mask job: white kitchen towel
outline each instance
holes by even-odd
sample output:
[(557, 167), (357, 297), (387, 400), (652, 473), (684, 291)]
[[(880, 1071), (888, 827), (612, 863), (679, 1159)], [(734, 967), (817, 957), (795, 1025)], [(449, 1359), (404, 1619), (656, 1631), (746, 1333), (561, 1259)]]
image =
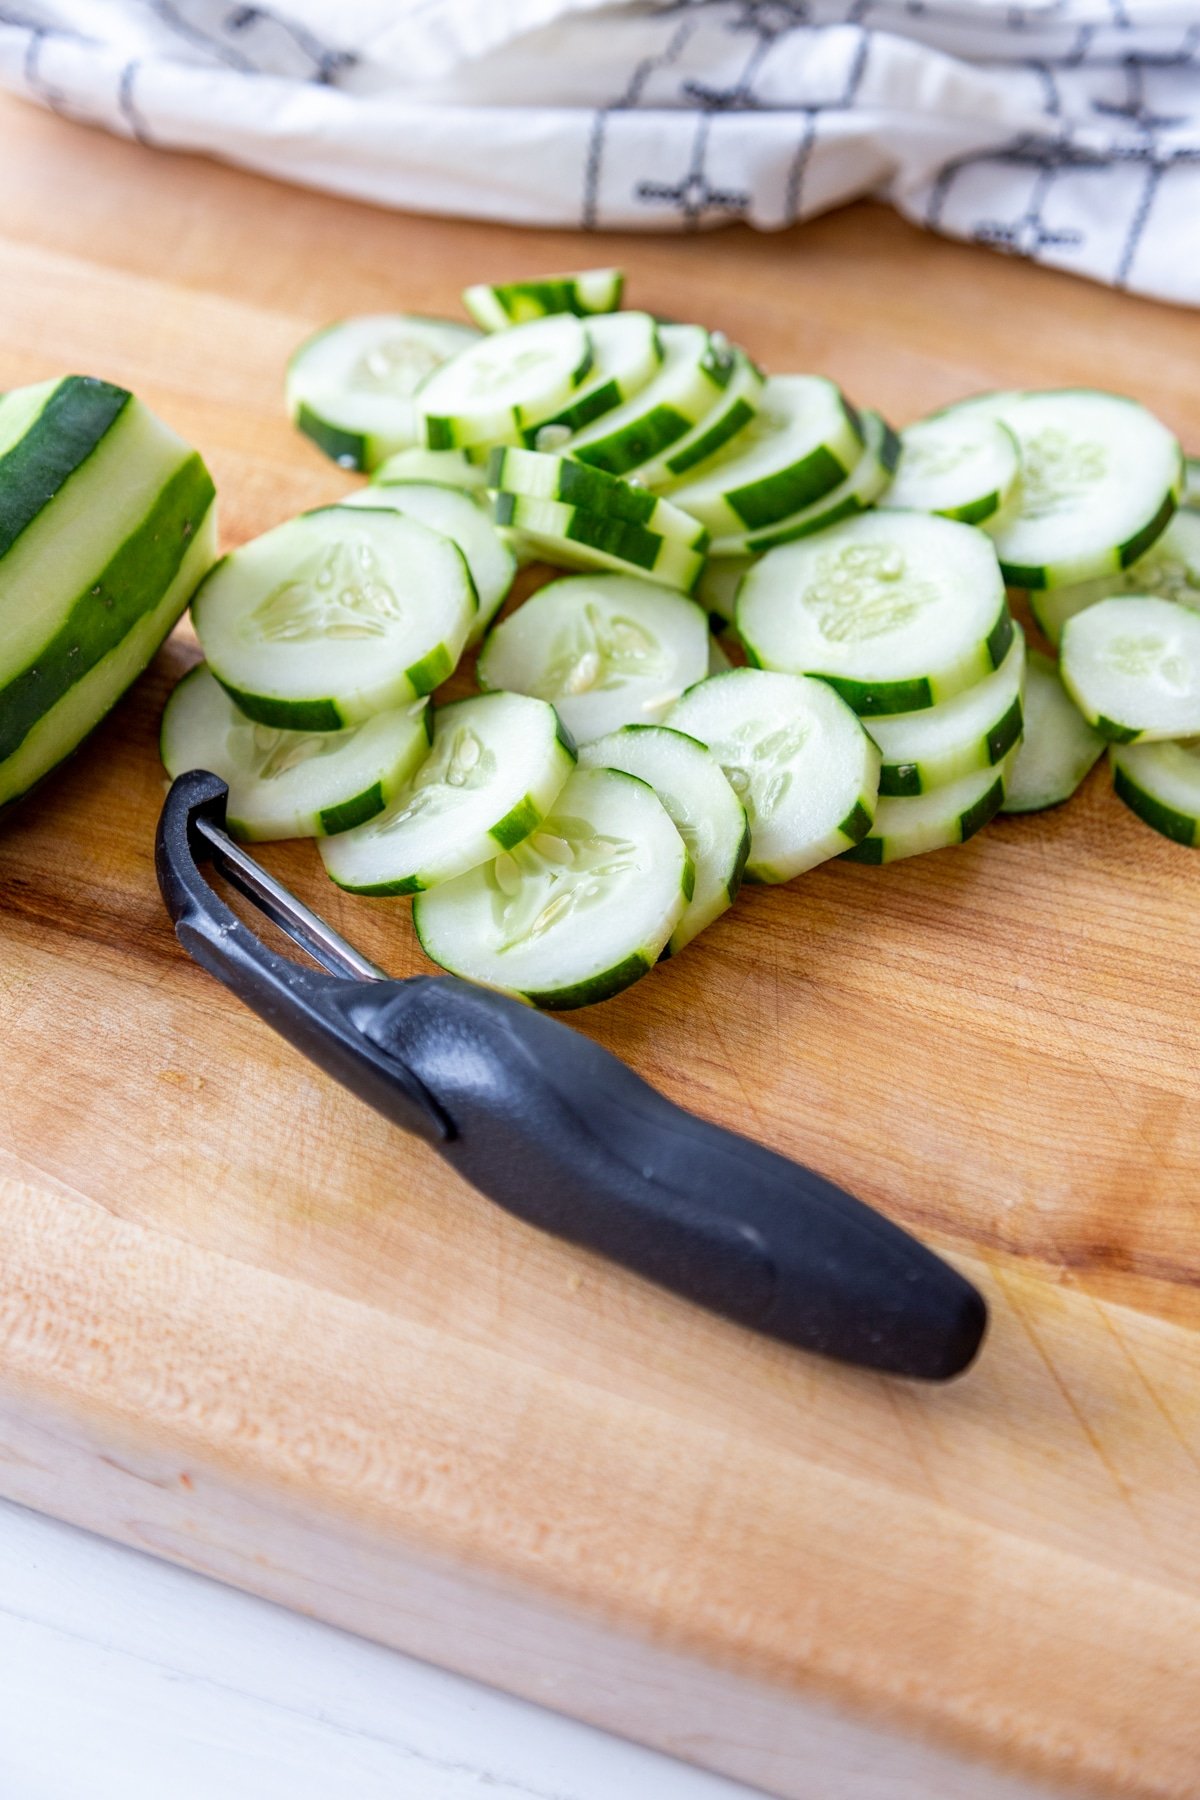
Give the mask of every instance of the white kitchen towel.
[(277, 0), (267, 7), (224, 0), (0, 0), (0, 82), (63, 113), (166, 148), (209, 152), (285, 178), (411, 210), (590, 228), (696, 229), (738, 218), (771, 230), (869, 193), (933, 228), (1173, 301), (1200, 304), (1200, 0), (674, 0)]

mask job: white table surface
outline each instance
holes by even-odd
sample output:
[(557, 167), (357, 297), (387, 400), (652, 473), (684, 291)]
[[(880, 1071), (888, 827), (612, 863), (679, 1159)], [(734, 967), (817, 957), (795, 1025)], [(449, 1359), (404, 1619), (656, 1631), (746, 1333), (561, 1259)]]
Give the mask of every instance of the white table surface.
[(0, 1501), (0, 1795), (3, 1800), (357, 1800), (639, 1800), (750, 1800), (751, 1791), (104, 1540)]

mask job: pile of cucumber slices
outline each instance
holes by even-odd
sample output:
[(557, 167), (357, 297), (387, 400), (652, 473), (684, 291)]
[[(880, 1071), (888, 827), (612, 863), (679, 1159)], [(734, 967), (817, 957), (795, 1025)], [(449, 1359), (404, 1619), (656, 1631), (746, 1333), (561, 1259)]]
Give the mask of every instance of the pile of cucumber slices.
[[(705, 327), (621, 309), (621, 272), (596, 270), (506, 286), (472, 286), (463, 297), (477, 325), (413, 316), (370, 316), (333, 325), (300, 347), (288, 368), (287, 401), (295, 423), (340, 464), (373, 477), (340, 502), (288, 522), (218, 562), (195, 595), (192, 617), (207, 659), (171, 695), (161, 737), (168, 771), (207, 766), (230, 783), (230, 827), (247, 838), (315, 836), (331, 879), (354, 893), (413, 897), (414, 928), (429, 957), (449, 970), (556, 1009), (603, 1000), (685, 945), (732, 903), (742, 879), (782, 883), (836, 855), (878, 864), (963, 842), (1001, 811), (1036, 811), (1067, 799), (1109, 743), (1119, 795), (1159, 831), (1191, 844), (1200, 836), (1200, 509), (1178, 442), (1137, 402), (1097, 391), (1005, 392), (962, 401), (897, 433), (820, 374), (764, 375), (746, 351)], [(476, 694), (444, 703), (429, 699), (474, 649)], [(550, 579), (504, 612), (519, 565), (550, 564)], [(1060, 661), (1029, 647), (1009, 603), (1017, 592)]]

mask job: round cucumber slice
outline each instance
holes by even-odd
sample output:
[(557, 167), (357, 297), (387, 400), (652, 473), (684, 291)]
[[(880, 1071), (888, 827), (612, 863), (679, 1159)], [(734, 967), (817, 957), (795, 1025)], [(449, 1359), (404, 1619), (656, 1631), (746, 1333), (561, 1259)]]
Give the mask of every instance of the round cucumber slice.
[(977, 770), (989, 769), (1001, 761), (1021, 738), (1023, 717), (1022, 686), (1026, 663), (1024, 637), (1018, 630), (1001, 665), (977, 684), (946, 701), (925, 710), (873, 717), (868, 728), (883, 757), (879, 788), (881, 796), (911, 796), (943, 786)]
[(1165, 528), (1182, 493), (1183, 469), (1179, 443), (1164, 425), (1138, 403), (1118, 395), (1087, 390), (1047, 390), (986, 395), (952, 410), (997, 419), (1011, 431), (1019, 446), (1022, 473), (1009, 503), (987, 522), (1009, 586), (1031, 589), (1077, 584), (1123, 569), (1140, 558)]
[(593, 356), (591, 341), (579, 318), (564, 314), (538, 320), (477, 341), (433, 372), (417, 391), (416, 404), (423, 417), (426, 445), (432, 450), (505, 442), (520, 442), (523, 431), (544, 421), (564, 405), (590, 372)]
[(419, 442), (423, 425), (411, 396), (433, 371), (480, 337), (475, 328), (452, 321), (405, 314), (379, 314), (347, 319), (327, 327), (302, 343), (288, 363), (285, 388), (288, 412), (300, 429), (340, 466), (371, 471), (394, 452)]
[(414, 924), (425, 954), (455, 974), (505, 990), (540, 1007), (564, 1010), (606, 999), (636, 981), (658, 958), (681, 919), (693, 891), (692, 865), (682, 838), (653, 790), (640, 780), (609, 768), (580, 769), (568, 778), (548, 819), (530, 838), (469, 873), (420, 896), (414, 904)]
[(704, 569), (693, 593), (695, 599), (706, 611), (729, 624), (734, 621), (736, 596), (742, 580), (753, 560), (747, 557), (715, 558), (710, 555), (706, 561)]
[(593, 364), (587, 379), (560, 408), (525, 433), (525, 442), (537, 449), (556, 449), (569, 440), (571, 433), (582, 430), (640, 392), (651, 379), (662, 362), (663, 354), (657, 322), (648, 313), (628, 312), (588, 321), (586, 329), (593, 353)]
[(869, 508), (888, 489), (899, 453), (899, 439), (880, 414), (868, 410), (861, 415), (864, 442), (862, 452), (850, 475), (816, 502), (762, 530), (718, 538), (710, 547), (710, 554), (723, 558), (745, 558), (826, 529)]
[(878, 792), (879, 752), (854, 714), (827, 683), (807, 678), (736, 668), (709, 678), (690, 690), (668, 716), (670, 726), (698, 739), (712, 751), (747, 813), (751, 834), (747, 878), (763, 882), (783, 882), (846, 850), (870, 829)]
[(405, 785), (427, 753), (430, 740), (428, 705), (423, 700), (373, 717), (341, 731), (299, 732), (258, 724), (247, 718), (203, 664), (179, 681), (164, 709), (160, 741), (163, 764), (173, 779), (191, 769), (207, 769), (228, 783), (227, 825), (235, 835), (248, 840), (319, 837), (349, 829), (378, 814)]
[(539, 443), (539, 448), (564, 450), (576, 459), (616, 474), (624, 474), (647, 462), (675, 443), (704, 418), (728, 386), (736, 363), (731, 349), (723, 340), (715, 341), (702, 326), (673, 324), (659, 327), (663, 361), (653, 378), (634, 396), (570, 439), (569, 445)]
[(722, 450), (758, 415), (766, 377), (745, 352), (734, 345), (732, 350), (733, 366), (727, 385), (696, 425), (677, 439), (661, 454), (638, 466), (634, 474), (648, 487), (665, 487), (678, 480)]
[(1057, 665), (1039, 651), (1031, 651), (1029, 657), (1024, 686), (1024, 737), (1009, 767), (1002, 812), (1017, 814), (1038, 811), (1060, 804), (1071, 797), (1104, 750), (1106, 740), (1085, 721), (1062, 685)]
[(192, 601), (193, 623), (213, 673), (248, 716), (262, 724), (303, 731), (337, 730), (429, 692), (453, 672), (476, 614), (476, 600), (467, 565), (457, 546), (438, 532), (392, 509), (335, 506), (307, 513), (238, 548), (215, 566)]
[(466, 872), (526, 838), (546, 816), (575, 764), (574, 751), (564, 742), (553, 707), (542, 701), (516, 694), (494, 693), (438, 707), (434, 719), (432, 748), (405, 789), (386, 810), (361, 825), (321, 844), (327, 874), (342, 888), (375, 895), (406, 895), (426, 890)]
[(694, 603), (649, 582), (624, 576), (589, 575), (566, 578), (547, 584), (490, 632), (479, 658), (476, 675), (482, 687), (529, 694), (553, 703), (572, 738), (583, 744), (629, 723), (658, 723), (689, 686), (706, 676), (710, 642), (705, 615)]
[(980, 770), (917, 797), (880, 798), (871, 831), (858, 844), (843, 853), (846, 859), (873, 864), (887, 863), (930, 851), (952, 847), (966, 842), (995, 816), (1002, 804), (1013, 754), (997, 767)]
[(615, 768), (646, 782), (655, 790), (686, 845), (694, 866), (694, 893), (663, 954), (675, 954), (729, 907), (739, 890), (751, 840), (746, 812), (713, 754), (695, 739), (665, 726), (626, 726), (581, 748), (579, 766)]
[(466, 451), (460, 450), (433, 451), (418, 445), (397, 452), (376, 468), (372, 475), (372, 482), (381, 486), (403, 481), (421, 481), (468, 490), (483, 490), (487, 484), (486, 468), (483, 463), (473, 461)]
[(487, 513), (469, 493), (433, 483), (393, 482), (365, 487), (348, 497), (342, 504), (373, 509), (390, 508), (441, 533), (455, 543), (465, 559), (477, 599), (477, 610), (467, 639), (469, 645), (481, 641), (485, 631), (509, 593), (516, 571), (516, 560), (510, 547), (502, 540)]
[(751, 660), (768, 669), (818, 675), (829, 682), (864, 716), (921, 709), (953, 697), (1000, 665), (1009, 648), (1014, 630), (994, 549), (986, 535), (969, 526), (924, 514), (867, 512), (823, 532), (770, 551), (746, 574), (737, 599), (736, 624)]
[(768, 526), (815, 503), (846, 479), (859, 461), (863, 448), (862, 426), (834, 382), (823, 377), (804, 375), (770, 376), (762, 390), (758, 414), (720, 455), (671, 487), (671, 498), (707, 526), (713, 536), (738, 534)]
[(1041, 629), (1052, 644), (1059, 644), (1066, 621), (1100, 600), (1124, 593), (1155, 595), (1200, 612), (1200, 513), (1185, 509), (1177, 512), (1154, 545), (1129, 568), (1093, 582), (1057, 588), (1033, 590), (1028, 594), (1029, 605)]
[(490, 486), (516, 496), (557, 503), (625, 523), (642, 526), (658, 536), (680, 542), (692, 549), (703, 549), (707, 543), (707, 532), (697, 521), (667, 500), (654, 495), (642, 485), (560, 455), (498, 446), (491, 454), (486, 475)]
[(531, 500), (499, 490), (493, 500), (493, 517), (498, 525), (514, 530), (528, 547), (537, 550), (543, 559), (559, 566), (606, 569), (643, 578), (686, 593), (695, 586), (704, 564), (703, 548), (694, 550), (677, 539), (665, 538), (640, 526), (552, 501)]
[(1200, 739), (1109, 746), (1109, 754), (1117, 796), (1142, 820), (1171, 841), (1191, 848), (1200, 845)]
[(1154, 596), (1124, 596), (1103, 600), (1067, 621), (1062, 635), (1061, 674), (1063, 683), (1086, 720), (1107, 739), (1118, 742), (1173, 739), (1200, 733), (1200, 614)]
[(620, 306), (625, 276), (620, 269), (610, 267), (544, 277), (535, 280), (495, 285), (475, 284), (463, 290), (462, 300), (468, 312), (484, 330), (495, 331), (557, 313), (583, 315), (613, 313)]
[(890, 488), (879, 504), (887, 508), (924, 511), (975, 525), (991, 517), (1005, 504), (1014, 489), (1020, 469), (1019, 451), (1013, 434), (1001, 421), (968, 409), (950, 409), (915, 422), (900, 434), (901, 457)]

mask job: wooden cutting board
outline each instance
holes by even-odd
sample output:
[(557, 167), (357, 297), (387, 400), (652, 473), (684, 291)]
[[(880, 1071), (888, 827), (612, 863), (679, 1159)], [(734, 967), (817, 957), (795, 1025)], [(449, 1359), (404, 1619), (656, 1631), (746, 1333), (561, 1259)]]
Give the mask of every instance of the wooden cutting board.
[[(978, 1369), (946, 1390), (925, 1390), (839, 1369), (761, 1341), (509, 1220), (294, 1055), (177, 950), (154, 885), (150, 847), (164, 783), (154, 749), (159, 708), (195, 646), (184, 629), (83, 755), (6, 823), (0, 836), (0, 1492), (801, 1800), (982, 1800), (1055, 1791), (1191, 1800), (1200, 1794), (1200, 859), (1148, 832), (1116, 804), (1102, 768), (1067, 810), (999, 824), (969, 846), (883, 870), (833, 864), (784, 889), (752, 891), (697, 946), (579, 1024), (673, 1096), (822, 1170), (935, 1242), (985, 1286), (995, 1321)], [(783, 235), (613, 240), (399, 217), (126, 144), (5, 101), (0, 388), (75, 369), (129, 384), (204, 451), (217, 477), (228, 544), (344, 491), (346, 480), (287, 427), (279, 397), (286, 354), (316, 324), (362, 309), (452, 310), (464, 282), (619, 257), (635, 304), (719, 326), (771, 366), (822, 369), (899, 422), (981, 386), (1104, 383), (1136, 393), (1199, 447), (1198, 319), (920, 234), (867, 206)], [(264, 858), (377, 960), (400, 975), (423, 967), (403, 905), (339, 896), (303, 844)]]

